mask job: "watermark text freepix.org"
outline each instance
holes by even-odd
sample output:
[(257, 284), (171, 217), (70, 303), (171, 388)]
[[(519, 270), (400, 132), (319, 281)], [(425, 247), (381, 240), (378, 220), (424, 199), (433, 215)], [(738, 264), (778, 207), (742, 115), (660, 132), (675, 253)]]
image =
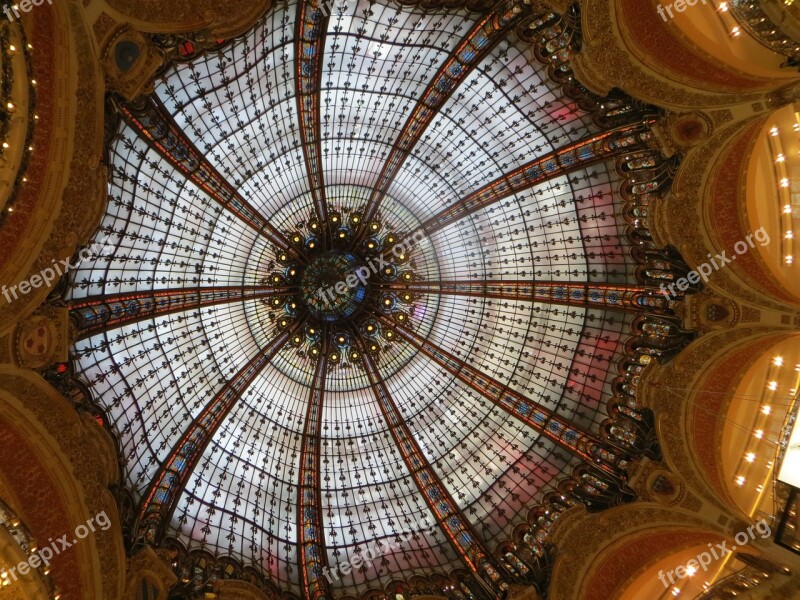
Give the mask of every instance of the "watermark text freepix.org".
[(684, 12), (687, 6), (694, 6), (699, 2), (706, 6), (708, 0), (675, 0), (673, 3), (664, 5), (659, 4), (657, 7), (657, 11), (664, 21), (668, 22), (667, 13), (670, 18), (674, 18), (673, 9), (678, 12)]
[[(18, 19), (20, 18), (20, 10), (25, 13), (30, 12), (33, 6), (39, 6), (43, 4), (45, 0), (21, 0), (17, 3), (10, 4), (4, 4), (3, 11), (10, 22), (13, 22), (15, 17)], [(46, 0), (49, 5), (53, 5), (53, 0)]]
[[(385, 260), (383, 255), (369, 260), (369, 266), (360, 266), (343, 280), (330, 287), (320, 289), (317, 295), (328, 305), (335, 301), (335, 294), (342, 295), (347, 293), (349, 289), (357, 287), (360, 284), (365, 286), (372, 275), (382, 270), (390, 265), (390, 261)], [(391, 252), (396, 258), (402, 259), (411, 249), (417, 243), (424, 239), (424, 234), (420, 231), (416, 231), (406, 240), (398, 243), (392, 247)]]
[(679, 565), (675, 569), (667, 571), (660, 570), (658, 574), (659, 579), (666, 588), (676, 583), (675, 578), (681, 579), (692, 576), (701, 568), (706, 572), (713, 561), (719, 560), (736, 551), (738, 546), (743, 546), (755, 539), (754, 530), (759, 533), (762, 539), (769, 537), (772, 531), (764, 519), (748, 527), (746, 531), (740, 531), (734, 537), (736, 544), (728, 548), (728, 540), (724, 541), (715, 545), (708, 544), (709, 549), (698, 554), (695, 559), (691, 559), (684, 565)]
[[(373, 561), (393, 550), (400, 548), (402, 543), (407, 541), (413, 536), (416, 531), (424, 531), (421, 529), (416, 529), (400, 535), (400, 541), (386, 541), (382, 544), (376, 541), (362, 553), (357, 555), (350, 561), (343, 561), (338, 563), (336, 568), (332, 570), (327, 566), (322, 569), (322, 573), (331, 584), (334, 580), (339, 582), (340, 576), (346, 576), (352, 574), (352, 571), (363, 565), (373, 566)], [(434, 523), (432, 526), (426, 518), (427, 531), (431, 532), (438, 526)]]
[(686, 290), (691, 285), (697, 284), (702, 279), (705, 284), (713, 272), (736, 260), (737, 256), (745, 254), (750, 248), (754, 248), (753, 237), (762, 247), (770, 243), (770, 237), (763, 226), (756, 231), (746, 236), (746, 241), (740, 240), (734, 246), (735, 255), (727, 256), (727, 251), (722, 251), (712, 258), (711, 252), (707, 255), (711, 261), (700, 264), (697, 269), (689, 272), (686, 277), (679, 279), (674, 283), (668, 285), (663, 283), (659, 286), (661, 293), (669, 300), (676, 294), (675, 287), (681, 292)]
[(69, 259), (60, 260), (52, 259), (51, 262), (53, 266), (45, 268), (38, 274), (32, 276), (27, 280), (8, 288), (4, 284), (0, 290), (0, 294), (1, 292), (9, 304), (12, 302), (12, 295), (14, 300), (18, 300), (20, 294), (25, 295), (42, 286), (49, 287), (52, 282), (57, 280), (64, 274), (79, 267), (82, 262), (89, 259), (93, 254), (101, 257), (108, 237), (107, 236), (89, 248), (83, 248), (78, 254), (79, 260), (75, 264), (71, 264)]
[(70, 542), (68, 533), (56, 539), (48, 538), (48, 544), (40, 548), (30, 555), (28, 559), (8, 569), (0, 568), (0, 581), (10, 578), (17, 582), (18, 576), (25, 576), (32, 570), (37, 569), (42, 566), (49, 567), (51, 559), (71, 547), (97, 530), (96, 525), (104, 532), (111, 527), (111, 522), (106, 512), (102, 511), (93, 517), (89, 518), (86, 523), (78, 525), (74, 531), (74, 536)]

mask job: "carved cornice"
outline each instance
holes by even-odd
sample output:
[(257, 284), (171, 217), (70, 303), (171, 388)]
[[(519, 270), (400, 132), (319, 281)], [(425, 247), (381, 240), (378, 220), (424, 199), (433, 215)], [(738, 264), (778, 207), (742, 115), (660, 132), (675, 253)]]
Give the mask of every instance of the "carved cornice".
[[(584, 44), (582, 51), (575, 57), (573, 64), (578, 80), (597, 93), (604, 95), (613, 87), (619, 87), (637, 99), (677, 110), (691, 110), (704, 107), (715, 107), (755, 101), (763, 97), (762, 92), (723, 94), (705, 91), (700, 84), (690, 85), (672, 80), (658, 71), (659, 67), (651, 58), (648, 64), (638, 57), (624, 40), (629, 36), (621, 31), (621, 24), (634, 17), (623, 12), (623, 0), (587, 0), (582, 3), (582, 29)], [(647, 2), (636, 0), (625, 4), (626, 12), (632, 7), (635, 11), (652, 9)], [(687, 71), (694, 68), (690, 60), (684, 64)]]
[(258, 18), (271, 8), (272, 4), (271, 0), (225, 0), (224, 4), (216, 0), (174, 0), (168, 3), (161, 0), (105, 0), (105, 4), (110, 8), (109, 13), (117, 13), (118, 20), (127, 22), (140, 31), (152, 33), (169, 33), (199, 31), (206, 31), (209, 37), (228, 39), (240, 35), (250, 28)]
[(755, 92), (772, 90), (784, 84), (787, 73), (776, 70), (775, 77), (757, 76), (722, 62), (707, 50), (699, 46), (684, 33), (676, 21), (665, 22), (658, 14), (657, 7), (664, 2), (660, 0), (614, 0), (614, 7), (618, 29), (623, 44), (628, 53), (643, 65), (663, 78), (683, 87), (712, 93), (717, 92), (723, 97)]
[[(15, 213), (27, 214), (36, 227), (9, 218), (3, 227), (3, 244), (0, 248), (0, 262), (6, 265), (0, 272), (0, 280), (11, 287), (51, 266), (53, 261), (70, 257), (80, 242), (86, 240), (99, 221), (105, 204), (107, 175), (104, 167), (99, 166), (103, 140), (103, 86), (88, 33), (84, 26), (80, 7), (73, 3), (66, 3), (37, 13), (32, 41), (34, 48), (34, 71), (41, 89), (47, 89), (49, 93), (40, 93), (40, 125), (36, 131), (48, 139), (34, 140), (37, 150), (31, 162), (29, 180), (42, 182), (39, 188), (24, 188)], [(49, 290), (42, 286), (8, 305), (4, 298), (0, 299), (0, 334), (6, 333), (22, 315), (28, 313), (47, 296)], [(77, 74), (73, 88), (65, 78), (69, 70), (61, 62), (74, 53)], [(64, 113), (81, 116), (69, 122), (63, 118)]]
[(642, 403), (655, 411), (658, 418), (658, 430), (666, 463), (697, 493), (725, 514), (737, 513), (742, 518), (741, 512), (729, 494), (722, 480), (721, 469), (721, 439), (730, 397), (725, 392), (734, 389), (749, 365), (780, 339), (774, 335), (787, 335), (783, 331), (761, 327), (740, 327), (734, 329), (706, 334), (684, 349), (673, 362), (646, 373), (640, 386)]
[[(713, 256), (724, 249), (731, 255), (735, 243), (751, 232), (747, 224), (745, 184), (749, 160), (754, 144), (754, 139), (763, 124), (760, 118), (738, 122), (713, 133), (706, 142), (691, 149), (682, 162), (674, 181), (671, 194), (656, 208), (652, 229), (657, 242), (676, 246), (687, 263), (692, 267), (707, 262), (709, 252)], [(772, 276), (754, 247), (749, 252), (737, 257), (737, 261), (713, 272), (707, 286), (724, 290), (724, 294), (739, 302), (743, 301), (785, 312), (797, 312), (789, 304), (793, 298)]]
[(253, 585), (244, 581), (230, 580), (219, 580), (214, 583), (214, 590), (218, 595), (221, 600), (272, 600), (272, 598)]
[[(137, 31), (124, 26), (117, 31), (105, 46), (101, 54), (105, 75), (107, 90), (121, 95), (131, 103), (141, 95), (152, 92), (155, 75), (164, 63), (164, 57), (150, 38)], [(127, 69), (123, 70), (118, 63), (117, 54), (126, 48), (139, 54), (130, 57), (131, 62)]]
[(140, 588), (143, 580), (158, 588), (166, 596), (166, 592), (177, 583), (177, 576), (173, 573), (167, 560), (151, 548), (146, 545), (128, 560), (127, 571), (126, 600), (138, 600)]
[(724, 531), (696, 516), (679, 509), (667, 508), (658, 505), (638, 503), (612, 508), (601, 513), (584, 514), (582, 518), (560, 525), (558, 545), (563, 550), (558, 554), (554, 568), (548, 598), (552, 600), (594, 600), (620, 597), (616, 593), (646, 565), (655, 562), (656, 557), (670, 553), (669, 543), (678, 548), (724, 539)]

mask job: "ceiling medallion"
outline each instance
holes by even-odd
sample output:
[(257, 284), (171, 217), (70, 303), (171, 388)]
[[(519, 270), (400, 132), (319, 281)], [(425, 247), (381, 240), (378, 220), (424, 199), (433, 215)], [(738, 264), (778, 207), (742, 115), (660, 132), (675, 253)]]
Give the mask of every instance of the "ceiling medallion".
[(279, 334), (294, 328), (299, 321), (304, 325), (289, 339), (298, 357), (316, 361), (326, 347), (328, 369), (362, 367), (361, 352), (368, 352), (377, 361), (382, 353), (402, 340), (394, 330), (377, 317), (385, 317), (392, 322), (408, 326), (415, 313), (415, 295), (397, 288), (397, 284), (409, 283), (419, 280), (411, 254), (415, 244), (422, 239), (422, 234), (404, 235), (379, 215), (365, 224), (362, 211), (345, 208), (330, 212), (326, 224), (313, 219), (299, 224), (295, 230), (287, 233), (292, 249), (273, 248), (273, 258), (268, 265), (269, 274), (262, 280), (262, 284), (278, 288), (289, 287), (295, 292), (289, 296), (279, 296), (262, 301), (270, 307), (269, 316)]

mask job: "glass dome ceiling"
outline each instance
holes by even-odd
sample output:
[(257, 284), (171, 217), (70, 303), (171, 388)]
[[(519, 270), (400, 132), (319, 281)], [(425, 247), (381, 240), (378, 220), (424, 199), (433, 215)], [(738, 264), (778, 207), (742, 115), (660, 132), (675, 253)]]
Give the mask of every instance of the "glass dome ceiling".
[[(109, 204), (98, 234), (114, 251), (76, 272), (68, 297), (78, 332), (73, 367), (103, 408), (122, 448), (127, 482), (138, 505), (138, 538), (157, 545), (166, 539), (253, 567), (272, 587), (294, 597), (358, 597), (419, 575), (440, 574), (453, 584), (452, 597), (496, 597), (512, 582), (528, 582), (546, 543), (528, 512), (556, 489), (564, 507), (580, 501), (591, 505), (624, 485), (625, 439), (607, 436), (608, 404), (626, 341), (650, 291), (639, 284), (617, 192), (624, 178), (616, 167), (621, 156), (647, 149), (647, 124), (633, 112), (614, 129), (606, 129), (562, 91), (520, 30), (559, 51), (565, 29), (559, 16), (517, 2), (502, 2), (486, 13), (357, 1), (335, 6), (329, 15), (314, 3), (279, 2), (245, 35), (168, 68), (156, 82), (155, 93), (140, 104), (120, 107), (120, 125), (108, 148)], [(332, 580), (321, 569), (351, 562), (368, 547), (414, 534), (375, 563)], [(524, 532), (518, 552), (500, 543)]]

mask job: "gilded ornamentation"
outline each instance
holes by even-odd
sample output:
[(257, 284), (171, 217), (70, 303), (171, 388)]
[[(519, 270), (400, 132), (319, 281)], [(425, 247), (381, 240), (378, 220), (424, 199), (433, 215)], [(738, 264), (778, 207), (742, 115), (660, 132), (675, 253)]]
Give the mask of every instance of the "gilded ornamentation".
[[(678, 247), (687, 263), (692, 267), (706, 262), (709, 254), (732, 249), (734, 243), (750, 232), (744, 222), (744, 188), (738, 176), (746, 170), (747, 158), (752, 148), (752, 137), (762, 124), (751, 120), (737, 123), (713, 134), (707, 142), (687, 153), (676, 176), (672, 194), (657, 206), (655, 220), (655, 239), (668, 241)], [(727, 295), (733, 296), (738, 301), (785, 311), (787, 307), (774, 301), (783, 298), (772, 277), (756, 252), (750, 252), (739, 257), (736, 263), (715, 272), (707, 285), (712, 288), (724, 289)], [(773, 292), (770, 296), (757, 292), (758, 286)], [(712, 216), (707, 213), (713, 210), (719, 220), (714, 224)], [(715, 202), (700, 202), (713, 194)], [(747, 269), (746, 274), (737, 276), (743, 269)]]
[(761, 317), (761, 310), (752, 307), (746, 306), (742, 306), (742, 315), (741, 319), (742, 323), (751, 323), (760, 321)]
[(723, 109), (717, 110), (710, 111), (714, 125), (717, 127), (719, 127), (729, 122), (733, 121), (733, 112), (728, 109)]
[(271, 0), (226, 0), (223, 10), (219, 10), (220, 6), (218, 0), (178, 0), (171, 2), (164, 2), (160, 0), (107, 0), (107, 4), (124, 17), (139, 30), (151, 33), (208, 30), (209, 36), (227, 39), (239, 35), (248, 29), (255, 21), (271, 7)]
[(112, 31), (118, 26), (116, 20), (103, 11), (95, 22), (92, 29), (96, 40), (101, 47), (105, 45), (106, 36), (110, 35)]
[(35, 369), (44, 367), (55, 362), (65, 362), (68, 357), (68, 312), (66, 308), (54, 309), (45, 307), (18, 324), (16, 334), (16, 357), (19, 365), (26, 368)]
[(163, 57), (151, 41), (139, 32), (125, 27), (117, 33), (108, 43), (103, 54), (103, 64), (105, 71), (107, 89), (120, 94), (130, 101), (134, 100), (139, 96), (152, 91), (153, 80), (157, 71), (163, 65)]
[(734, 327), (741, 320), (744, 309), (735, 301), (716, 293), (708, 287), (697, 294), (687, 297), (686, 304), (685, 327), (697, 330), (703, 333)]
[(643, 403), (653, 408), (658, 417), (658, 429), (666, 462), (674, 473), (679, 473), (692, 490), (700, 494), (726, 514), (738, 511), (721, 478), (721, 460), (719, 456), (719, 443), (725, 420), (709, 419), (707, 415), (721, 415), (726, 413), (730, 398), (724, 392), (734, 387), (743, 375), (747, 365), (777, 340), (768, 328), (740, 328), (705, 334), (689, 346), (669, 365), (650, 372), (641, 387), (643, 391)]
[(214, 585), (214, 589), (220, 598), (235, 600), (274, 600), (274, 596), (267, 594), (251, 584), (244, 581), (232, 580), (218, 580)]
[[(74, 111), (84, 117), (71, 122), (74, 150), (68, 171), (70, 175), (60, 203), (60, 211), (55, 221), (58, 225), (42, 233), (46, 241), (27, 274), (17, 275), (17, 282), (40, 272), (51, 265), (51, 260), (69, 257), (74, 250), (78, 239), (85, 240), (99, 219), (105, 204), (107, 175), (104, 167), (99, 167), (102, 139), (102, 123), (88, 115), (102, 115), (102, 85), (92, 58), (94, 52), (83, 24), (83, 18), (79, 6), (69, 3), (68, 8), (73, 35), (69, 38), (75, 46), (75, 55), (81, 58), (77, 61), (76, 91), (72, 92), (64, 90), (64, 97), (57, 97), (58, 102), (67, 102), (66, 97), (74, 95)], [(0, 306), (0, 323), (11, 325), (22, 315), (30, 311), (31, 305), (40, 302), (47, 293), (43, 287), (38, 294), (33, 293), (22, 300)], [(4, 249), (0, 249), (0, 261), (11, 257), (2, 255), (20, 246), (20, 239), (30, 232), (13, 226), (13, 222), (8, 222), (3, 230)], [(50, 220), (46, 215), (51, 206), (40, 198), (35, 208), (28, 208), (33, 215), (40, 217), (43, 223)], [(55, 175), (60, 168), (55, 161), (37, 166), (42, 180)], [(43, 104), (54, 104), (56, 99), (40, 93)], [(39, 38), (33, 42), (43, 50), (48, 46), (45, 39)], [(37, 78), (44, 80), (55, 76), (39, 70)], [(46, 12), (43, 20), (56, 13)], [(54, 82), (49, 83), (56, 89)]]
[[(552, 576), (551, 593), (548, 597), (552, 600), (571, 600), (588, 597), (584, 594), (591, 583), (603, 586), (605, 592), (613, 592), (632, 573), (656, 556), (666, 540), (672, 539), (678, 541), (679, 546), (689, 546), (695, 541), (721, 539), (724, 535), (724, 530), (698, 517), (675, 509), (650, 503), (620, 506), (600, 513), (587, 514), (581, 519), (560, 525), (558, 546), (564, 550), (557, 556)], [(604, 569), (600, 566), (608, 560), (614, 560), (615, 569)], [(616, 596), (599, 594), (594, 596), (609, 598)], [(649, 552), (642, 552), (642, 545), (650, 548)], [(626, 546), (630, 546), (632, 550), (626, 552)]]
[[(579, 80), (593, 91), (602, 94), (606, 93), (613, 87), (618, 87), (641, 100), (677, 109), (685, 107), (715, 107), (760, 99), (761, 93), (723, 94), (703, 91), (698, 83), (691, 84), (669, 80), (666, 75), (654, 69), (655, 62), (653, 57), (635, 57), (630, 48), (622, 46), (621, 33), (630, 36), (630, 32), (620, 29), (621, 15), (627, 17), (623, 20), (629, 23), (635, 16), (629, 15), (627, 9), (632, 8), (635, 13), (649, 11), (655, 16), (655, 10), (647, 3), (636, 2), (623, 12), (620, 0), (589, 0), (582, 4), (582, 28), (585, 44), (583, 50), (575, 56), (574, 69)], [(689, 72), (694, 66), (691, 62), (683, 65), (684, 71)]]
[(177, 578), (170, 568), (168, 558), (155, 551), (146, 545), (128, 560), (127, 569), (126, 596), (125, 600), (136, 600), (140, 597), (138, 594), (143, 580), (156, 589), (166, 597), (168, 590), (177, 583)]
[[(124, 551), (115, 502), (107, 486), (119, 477), (114, 445), (109, 435), (89, 415), (76, 413), (70, 404), (40, 378), (30, 372), (8, 366), (0, 367), (0, 383), (2, 390), (20, 399), (19, 401), (58, 446), (64, 460), (70, 462), (73, 485), (78, 485), (81, 504), (66, 507), (72, 527), (105, 510), (112, 522), (112, 527), (106, 530), (98, 530), (80, 546), (74, 550), (84, 557), (83, 567), (74, 577), (83, 581), (93, 581), (97, 576), (87, 559), (91, 555), (86, 544), (92, 543), (96, 549), (96, 558), (99, 562), (99, 583), (103, 598), (118, 598), (122, 591), (124, 572)], [(43, 516), (33, 512), (39, 508), (28, 503), (26, 518), (32, 521)], [(47, 503), (58, 502), (56, 498), (42, 499), (41, 509), (46, 510)], [(26, 430), (30, 424), (20, 424), (20, 431)], [(66, 585), (59, 580), (59, 586), (66, 592)], [(6, 415), (18, 414), (4, 409)], [(30, 457), (34, 464), (37, 459)], [(16, 468), (13, 464), (6, 468)]]

